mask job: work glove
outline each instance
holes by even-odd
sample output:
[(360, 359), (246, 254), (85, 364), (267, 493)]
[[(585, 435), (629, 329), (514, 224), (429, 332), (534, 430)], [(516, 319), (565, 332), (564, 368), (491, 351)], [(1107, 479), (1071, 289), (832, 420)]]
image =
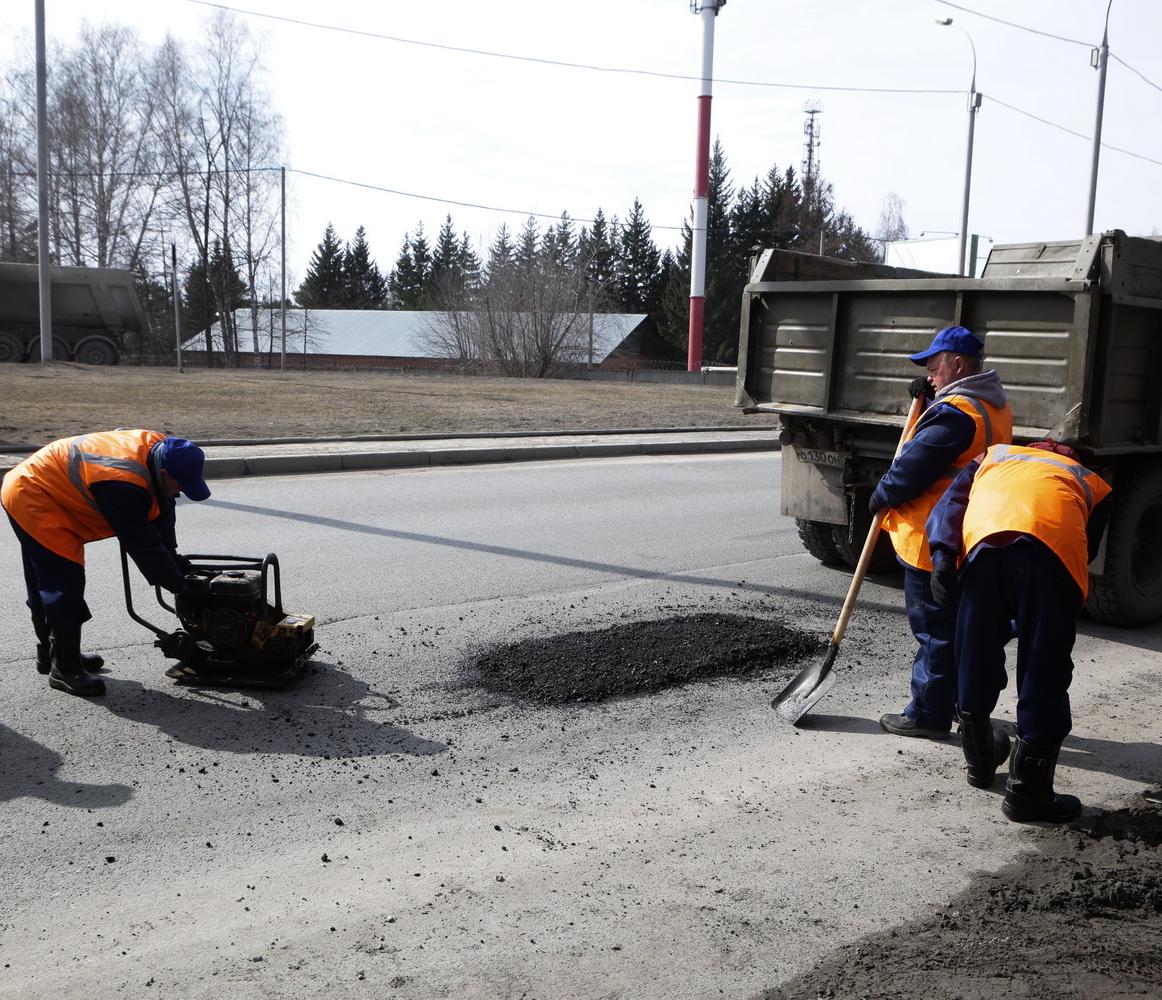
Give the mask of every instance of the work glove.
[(931, 574), (930, 587), (935, 603), (943, 608), (952, 608), (956, 603), (959, 596), (959, 578), (955, 559), (950, 554), (943, 550), (938, 550), (932, 553), (933, 570)]
[(868, 504), (869, 512), (873, 518), (880, 510), (886, 509), (886, 505), (879, 498), (877, 492), (873, 490), (869, 497)]
[(910, 381), (909, 390), (910, 397), (914, 399), (924, 397), (930, 399), (934, 398), (935, 392), (934, 387), (927, 376), (920, 376)]
[(189, 576), (193, 571), (193, 565), (190, 559), (179, 552), (174, 551), (173, 556), (176, 563), (183, 576)]

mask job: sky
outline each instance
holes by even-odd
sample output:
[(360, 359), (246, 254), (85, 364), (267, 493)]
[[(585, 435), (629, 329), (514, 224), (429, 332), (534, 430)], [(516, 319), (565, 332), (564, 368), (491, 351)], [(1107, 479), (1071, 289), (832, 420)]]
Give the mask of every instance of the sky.
[[(391, 268), (405, 234), (421, 223), (432, 239), (446, 216), (483, 252), (503, 221), (515, 232), (531, 213), (588, 221), (598, 207), (623, 218), (638, 197), (661, 248), (677, 245), (694, 188), (696, 106), (703, 28), (687, 0), (621, 0), (617, 4), (522, 0), (488, 4), (473, 0), (328, 0), (241, 0), (229, 5), (261, 41), (266, 85), (284, 126), (288, 185), (288, 261), (292, 281), (299, 280), (329, 221), (344, 241), (362, 224), (380, 268)], [(711, 133), (722, 142), (734, 183), (749, 185), (773, 165), (801, 167), (806, 101), (821, 103), (819, 165), (839, 204), (873, 234), (888, 194), (899, 196), (912, 236), (946, 237), (959, 231), (964, 191), (968, 92), (975, 48), (977, 89), (984, 95), (975, 130), (969, 229), (982, 244), (1079, 238), (1085, 232), (1099, 81), (1090, 59), (1109, 10), (1109, 63), (1094, 227), (1146, 235), (1162, 232), (1162, 5), (1146, 0), (728, 0), (716, 19)], [(132, 24), (151, 46), (167, 34), (194, 41), (216, 6), (193, 0), (45, 0), (48, 36), (71, 42), (83, 18)], [(0, 2), (0, 61), (18, 59), (18, 33), (31, 37), (35, 0)]]

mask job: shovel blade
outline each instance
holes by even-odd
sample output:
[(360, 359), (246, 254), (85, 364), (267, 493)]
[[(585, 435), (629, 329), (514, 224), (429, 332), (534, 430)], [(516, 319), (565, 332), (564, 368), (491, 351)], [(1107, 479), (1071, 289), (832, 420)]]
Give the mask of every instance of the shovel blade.
[(779, 695), (772, 701), (772, 705), (780, 719), (794, 726), (834, 685), (836, 678), (832, 669), (839, 647), (833, 643), (820, 664), (808, 667), (801, 671)]

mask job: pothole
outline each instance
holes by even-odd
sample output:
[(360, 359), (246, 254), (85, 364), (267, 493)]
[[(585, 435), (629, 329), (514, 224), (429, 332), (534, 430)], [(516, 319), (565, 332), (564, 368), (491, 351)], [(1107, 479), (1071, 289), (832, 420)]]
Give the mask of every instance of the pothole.
[(705, 678), (748, 675), (794, 665), (807, 656), (819, 654), (826, 644), (825, 639), (770, 619), (728, 614), (698, 614), (623, 624), (601, 629), (571, 632), (495, 647), (478, 656), (472, 665), (478, 683), (484, 688), (537, 703), (595, 702), (614, 697), (642, 695)]

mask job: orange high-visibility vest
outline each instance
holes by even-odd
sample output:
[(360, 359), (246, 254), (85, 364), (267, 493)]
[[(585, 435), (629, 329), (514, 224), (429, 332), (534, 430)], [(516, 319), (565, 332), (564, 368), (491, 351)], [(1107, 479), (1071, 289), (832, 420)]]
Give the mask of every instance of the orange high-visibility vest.
[(990, 448), (984, 457), (973, 481), (964, 518), (962, 559), (981, 542), (1000, 532), (1021, 532), (1040, 540), (1059, 558), (1080, 588), (1083, 602), (1088, 593), (1088, 551), (1086, 527), (1092, 509), (1111, 492), (1111, 487), (1097, 474), (1065, 456), (1039, 449), (1005, 445)]
[(925, 528), (929, 515), (960, 470), (994, 444), (1006, 444), (1012, 441), (1012, 413), (1008, 402), (1001, 409), (972, 396), (952, 394), (938, 402), (954, 406), (973, 420), (975, 429), (972, 441), (945, 472), (921, 495), (887, 512), (883, 524), (884, 530), (888, 533), (897, 556), (910, 566), (931, 572), (932, 565)]
[(25, 532), (52, 552), (79, 564), (84, 565), (84, 545), (88, 542), (111, 537), (113, 530), (97, 506), (89, 490), (93, 484), (110, 481), (127, 482), (145, 489), (151, 497), (149, 520), (154, 520), (161, 511), (150, 477), (149, 458), (154, 445), (166, 438), (165, 434), (147, 430), (117, 430), (61, 439), (44, 447), (7, 473), (0, 488), (0, 501), (7, 512)]

